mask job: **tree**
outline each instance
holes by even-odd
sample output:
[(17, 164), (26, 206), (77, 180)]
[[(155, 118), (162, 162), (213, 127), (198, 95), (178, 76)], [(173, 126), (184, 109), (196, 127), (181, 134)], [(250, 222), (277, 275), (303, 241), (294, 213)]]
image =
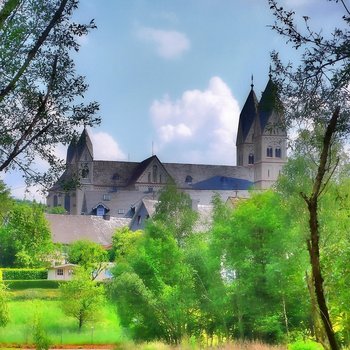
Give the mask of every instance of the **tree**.
[(65, 283), (61, 284), (59, 288), (61, 293), (61, 306), (64, 313), (68, 316), (74, 317), (78, 322), (79, 331), (87, 322), (96, 321), (99, 317), (99, 312), (104, 300), (104, 287), (91, 280), (90, 274), (83, 270), (79, 269), (75, 269), (73, 279)]
[(79, 51), (77, 38), (86, 34), (96, 26), (93, 21), (87, 24), (74, 23), (71, 19), (73, 12), (78, 6), (78, 0), (40, 0), (30, 1), (8, 0), (3, 2), (0, 12), (0, 139), (0, 171), (19, 169), (29, 181), (37, 182), (41, 180), (47, 186), (52, 178), (52, 173), (40, 174), (33, 161), (38, 157), (46, 161), (54, 172), (60, 170), (62, 166), (55, 155), (54, 146), (60, 143), (66, 144), (70, 142), (76, 126), (83, 125), (93, 125), (100, 122), (95, 116), (99, 106), (94, 102), (86, 104), (74, 101), (78, 98), (82, 99), (87, 87), (83, 77), (76, 74), (73, 60), (69, 57), (72, 50)]
[(172, 232), (178, 243), (181, 244), (181, 241), (191, 233), (194, 225), (198, 217), (197, 213), (192, 208), (192, 199), (185, 193), (177, 190), (175, 183), (168, 183), (166, 187), (161, 191), (154, 216), (153, 215), (153, 220), (161, 223), (165, 223)]
[(0, 281), (0, 327), (5, 327), (7, 324), (9, 320), (8, 297), (8, 294), (6, 288), (6, 287), (2, 281)]
[(0, 180), (0, 225), (1, 227), (6, 218), (8, 213), (12, 206), (14, 201), (13, 200), (10, 196), (10, 190), (5, 186), (4, 182)]
[(252, 194), (251, 198), (241, 201), (233, 211), (221, 214), (222, 204), (216, 202), (213, 227), (213, 234), (221, 250), (222, 272), (232, 289), (231, 307), (233, 311), (234, 323), (233, 333), (235, 337), (253, 339), (261, 339), (268, 342), (280, 342), (284, 340), (290, 331), (298, 329), (297, 325), (303, 322), (307, 324), (308, 314), (305, 310), (308, 306), (299, 301), (304, 299), (307, 292), (304, 280), (306, 261), (300, 248), (302, 241), (302, 237), (295, 228), (288, 214), (288, 208), (283, 203), (279, 195), (271, 191), (257, 194)]
[(118, 308), (118, 312), (122, 325), (129, 327), (135, 339), (147, 341), (157, 339), (161, 339), (171, 344), (179, 344), (184, 336), (190, 336), (196, 333), (195, 323), (199, 312), (195, 295), (194, 278), (194, 270), (186, 260), (184, 248), (194, 222), (191, 218), (189, 197), (177, 191), (175, 187), (169, 187), (160, 195), (160, 203), (156, 209), (156, 213), (146, 226), (144, 233), (138, 232), (134, 234), (128, 230), (119, 230), (113, 239), (116, 252), (116, 265), (112, 287), (112, 294)]
[(70, 263), (77, 264), (86, 270), (91, 276), (92, 280), (94, 280), (106, 266), (108, 259), (108, 253), (101, 245), (91, 241), (87, 240), (78, 240), (71, 244), (68, 248), (68, 259)]
[(48, 223), (44, 215), (44, 207), (35, 203), (16, 203), (8, 215), (6, 223), (0, 228), (0, 241), (2, 253), (0, 256), (0, 262), (2, 266), (35, 267), (46, 266), (50, 258), (54, 248)]
[(276, 52), (272, 54), (279, 89), (285, 102), (286, 119), (289, 124), (296, 122), (300, 130), (301, 140), (307, 133), (307, 142), (302, 144), (307, 155), (311, 155), (315, 164), (314, 169), (307, 174), (311, 181), (311, 185), (307, 192), (300, 192), (308, 211), (308, 223), (309, 235), (307, 239), (307, 244), (312, 270), (312, 275), (315, 293), (323, 324), (331, 349), (336, 350), (338, 346), (334, 333), (325, 294), (323, 270), (320, 261), (320, 248), (321, 230), (319, 224), (319, 205), (329, 183), (337, 168), (339, 160), (339, 147), (348, 135), (350, 126), (349, 107), (349, 94), (348, 87), (350, 75), (350, 54), (348, 49), (350, 44), (350, 33), (348, 29), (350, 22), (350, 12), (344, 1), (332, 0), (336, 6), (343, 6), (344, 14), (340, 20), (343, 30), (340, 25), (327, 35), (318, 30), (311, 29), (308, 16), (304, 16), (305, 26), (305, 31), (299, 30), (296, 24), (294, 12), (286, 10), (278, 4), (277, 0), (269, 0), (269, 4), (276, 18), (276, 23), (271, 27), (295, 46), (296, 49), (303, 48), (300, 65), (295, 70), (291, 63), (283, 65)]

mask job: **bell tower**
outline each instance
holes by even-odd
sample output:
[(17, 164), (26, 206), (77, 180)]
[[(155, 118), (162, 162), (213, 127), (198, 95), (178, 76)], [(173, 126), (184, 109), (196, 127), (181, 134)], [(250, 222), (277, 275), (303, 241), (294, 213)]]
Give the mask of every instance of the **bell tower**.
[(254, 180), (255, 188), (260, 189), (265, 189), (269, 188), (274, 184), (287, 160), (286, 153), (287, 134), (283, 118), (283, 107), (278, 95), (277, 86), (272, 80), (271, 73), (268, 82), (258, 105), (258, 114), (254, 129), (254, 152), (255, 156), (254, 173)]

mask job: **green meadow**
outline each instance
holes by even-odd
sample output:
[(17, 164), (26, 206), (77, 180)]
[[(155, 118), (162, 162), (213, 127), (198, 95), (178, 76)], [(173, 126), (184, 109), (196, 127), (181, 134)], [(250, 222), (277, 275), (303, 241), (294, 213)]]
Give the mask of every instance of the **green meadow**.
[(91, 322), (85, 325), (79, 333), (77, 321), (74, 318), (65, 316), (60, 308), (59, 293), (58, 289), (39, 290), (41, 289), (28, 289), (30, 290), (15, 291), (11, 292), (11, 300), (9, 304), (10, 314), (10, 323), (5, 327), (0, 329), (0, 344), (33, 344), (33, 327), (35, 320), (39, 321), (50, 340), (51, 344), (59, 345), (70, 344), (113, 344), (121, 342), (126, 338), (123, 334), (114, 306), (107, 302), (101, 309), (101, 321)]

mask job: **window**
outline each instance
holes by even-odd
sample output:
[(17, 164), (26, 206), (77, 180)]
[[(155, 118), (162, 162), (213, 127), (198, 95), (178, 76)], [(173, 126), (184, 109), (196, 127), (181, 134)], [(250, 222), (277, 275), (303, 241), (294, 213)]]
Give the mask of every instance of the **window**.
[(148, 181), (150, 184), (151, 180), (151, 174), (149, 171), (148, 176)]
[(268, 147), (267, 149), (266, 156), (269, 157), (273, 157), (273, 151), (272, 147)]
[(53, 198), (53, 206), (56, 207), (58, 206), (58, 199), (57, 195), (54, 195)]
[(154, 165), (153, 168), (153, 175), (152, 173), (153, 177), (153, 182), (156, 183), (157, 181), (158, 175), (157, 177), (158, 173), (158, 169), (157, 165)]
[(153, 193), (154, 190), (153, 187), (148, 187), (148, 191), (149, 193)]
[(104, 194), (103, 196), (103, 200), (106, 201), (110, 201), (111, 199), (111, 198), (110, 194)]
[(141, 215), (138, 215), (137, 222), (138, 225), (140, 225), (142, 220), (141, 219)]
[(105, 213), (105, 208), (103, 206), (99, 205), (96, 210), (96, 215), (99, 216), (103, 216)]
[(123, 209), (118, 209), (118, 214), (124, 214), (125, 212), (125, 210)]
[(275, 157), (277, 158), (281, 158), (281, 147), (280, 149), (279, 147), (275, 149)]
[(252, 153), (250, 153), (248, 157), (248, 164), (254, 164), (254, 154)]
[(82, 178), (84, 179), (88, 178), (89, 172), (88, 164), (86, 163), (85, 163), (82, 168), (81, 173)]
[(186, 183), (191, 184), (193, 180), (193, 178), (189, 175), (187, 175), (185, 181)]
[(56, 270), (57, 277), (58, 276), (63, 276), (64, 274), (64, 270), (59, 268), (59, 269)]

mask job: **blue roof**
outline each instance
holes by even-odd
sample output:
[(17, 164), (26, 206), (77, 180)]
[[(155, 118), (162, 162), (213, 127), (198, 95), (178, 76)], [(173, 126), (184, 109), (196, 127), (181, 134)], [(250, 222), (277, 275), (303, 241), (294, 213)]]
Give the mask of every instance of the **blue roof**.
[(203, 190), (247, 190), (253, 186), (253, 182), (247, 180), (236, 178), (221, 176), (214, 176), (214, 177), (198, 182), (192, 185), (192, 189)]

